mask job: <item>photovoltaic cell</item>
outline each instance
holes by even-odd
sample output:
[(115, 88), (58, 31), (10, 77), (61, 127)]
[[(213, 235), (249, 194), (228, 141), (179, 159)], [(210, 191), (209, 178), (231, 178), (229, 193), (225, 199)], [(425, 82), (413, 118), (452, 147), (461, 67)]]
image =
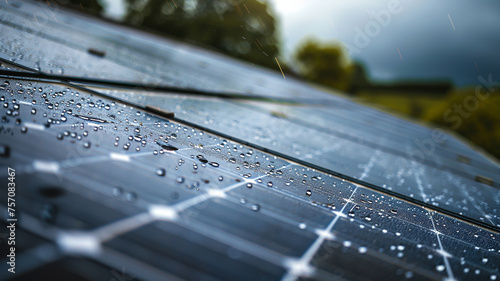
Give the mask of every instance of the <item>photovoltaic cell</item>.
[[(419, 280), (497, 280), (500, 257), (498, 204), (499, 166), (449, 134), (443, 143), (434, 142), (433, 152), (418, 158), (419, 142), (431, 139), (435, 131), (317, 90), (294, 80), (210, 53), (101, 22), (59, 10), (42, 25), (35, 25), (25, 18), (41, 7), (36, 3), (11, 2), (1, 4), (0, 21), (1, 47), (0, 114), (0, 167), (16, 169), (17, 257), (16, 274), (8, 273), (5, 254), (0, 267), (0, 279), (103, 280), (376, 280), (398, 279)], [(228, 92), (243, 96), (251, 92), (269, 99), (253, 101), (148, 90), (89, 85), (25, 76), (29, 70), (55, 74), (140, 83), (162, 83), (195, 89)], [(175, 113), (175, 118), (166, 118), (151, 112), (146, 105)], [(492, 185), (475, 181), (476, 174), (492, 179)], [(1, 208), (6, 210), (7, 192), (1, 192), (0, 199)], [(103, 51), (105, 56), (95, 56), (86, 51), (90, 47)], [(8, 212), (3, 211), (2, 224), (4, 230)], [(6, 243), (0, 243), (1, 253), (7, 253)]]

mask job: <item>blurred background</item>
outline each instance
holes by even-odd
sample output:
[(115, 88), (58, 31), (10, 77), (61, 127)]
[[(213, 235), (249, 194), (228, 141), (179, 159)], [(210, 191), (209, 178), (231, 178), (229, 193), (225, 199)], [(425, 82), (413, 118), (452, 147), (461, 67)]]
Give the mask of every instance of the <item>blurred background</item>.
[(500, 160), (500, 17), (500, 1), (490, 0), (478, 2), (450, 0), (435, 1), (421, 0), (181, 0), (60, 0), (56, 3), (68, 8), (163, 36), (205, 47), (279, 72), (283, 70), (283, 76), (300, 79), (338, 95), (344, 95), (359, 102), (432, 126), (446, 127), (469, 140), (473, 146), (480, 147)]

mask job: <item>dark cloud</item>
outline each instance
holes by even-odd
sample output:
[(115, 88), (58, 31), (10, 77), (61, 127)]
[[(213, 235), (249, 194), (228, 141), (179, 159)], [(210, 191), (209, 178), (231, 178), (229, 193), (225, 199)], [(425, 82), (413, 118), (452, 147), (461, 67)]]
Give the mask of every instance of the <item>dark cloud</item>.
[[(500, 1), (489, 0), (480, 2), (449, 0), (434, 1), (420, 0), (400, 0), (395, 13), (389, 13), (390, 1), (292, 1), (287, 5), (299, 5), (296, 9), (290, 8), (283, 10), (281, 1), (277, 0), (276, 4), (277, 12), (281, 13), (285, 50), (289, 54), (303, 37), (313, 35), (325, 40), (340, 40), (349, 48), (352, 57), (365, 63), (372, 78), (381, 80), (404, 79), (449, 79), (460, 85), (477, 83), (477, 76), (491, 74), (500, 78)], [(367, 36), (369, 43), (365, 44), (360, 31)], [(403, 60), (399, 56), (397, 48), (400, 50)], [(380, 14), (378, 22), (376, 14)]]

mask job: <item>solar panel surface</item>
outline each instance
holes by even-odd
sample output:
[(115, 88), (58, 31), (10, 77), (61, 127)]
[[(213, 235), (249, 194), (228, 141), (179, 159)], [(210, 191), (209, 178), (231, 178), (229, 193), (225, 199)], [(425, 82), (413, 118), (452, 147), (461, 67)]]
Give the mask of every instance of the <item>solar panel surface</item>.
[[(7, 167), (16, 169), (17, 274), (8, 273), (6, 236), (0, 238), (4, 262), (0, 266), (1, 279), (90, 280), (236, 280), (376, 280), (399, 279), (422, 280), (496, 280), (500, 263), (499, 226), (499, 166), (454, 137), (371, 109), (274, 73), (195, 48), (59, 10), (42, 8), (40, 3), (12, 2), (0, 4), (1, 86), (0, 166), (6, 172), (1, 176), (5, 187), (8, 181)], [(2, 224), (8, 224), (6, 187), (0, 195), (3, 212)], [(37, 24), (30, 17), (42, 12), (49, 15)], [(103, 56), (97, 56), (88, 50), (99, 50)], [(165, 112), (173, 112), (175, 117), (165, 118)]]

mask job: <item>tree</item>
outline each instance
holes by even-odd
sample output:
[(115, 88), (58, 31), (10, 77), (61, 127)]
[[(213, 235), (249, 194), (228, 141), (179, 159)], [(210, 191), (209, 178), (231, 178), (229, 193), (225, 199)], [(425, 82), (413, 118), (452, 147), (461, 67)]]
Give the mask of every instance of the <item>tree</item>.
[(168, 1), (162, 0), (128, 0), (128, 12), (126, 18), (126, 22), (185, 40), (192, 41), (203, 44), (230, 55), (241, 58), (254, 63), (270, 67), (275, 67), (274, 57), (278, 55), (279, 51), (276, 36), (276, 23), (268, 4), (255, 0), (215, 0), (195, 1), (173, 0)]
[[(102, 13), (103, 9), (103, 7), (100, 2), (101, 1), (95, 0), (55, 0), (55, 3), (62, 6), (89, 14), (98, 16)], [(54, 0), (49, 0), (49, 6), (52, 1)], [(47, 2), (44, 0), (40, 0), (45, 3)]]
[(494, 88), (489, 91), (485, 89), (480, 90), (481, 94), (488, 97), (482, 99), (475, 88), (465, 88), (452, 91), (442, 102), (429, 109), (423, 119), (425, 121), (434, 123), (441, 126), (447, 127), (470, 140), (470, 141), (486, 150), (498, 159), (500, 159), (500, 122), (500, 95), (498, 95), (500, 88)]
[(349, 89), (351, 82), (351, 77), (353, 70), (353, 66), (348, 57), (347, 53), (339, 44), (322, 44), (315, 40), (309, 39), (299, 47), (295, 54), (296, 65), (298, 66), (298, 71), (307, 79), (334, 88), (345, 91)]

